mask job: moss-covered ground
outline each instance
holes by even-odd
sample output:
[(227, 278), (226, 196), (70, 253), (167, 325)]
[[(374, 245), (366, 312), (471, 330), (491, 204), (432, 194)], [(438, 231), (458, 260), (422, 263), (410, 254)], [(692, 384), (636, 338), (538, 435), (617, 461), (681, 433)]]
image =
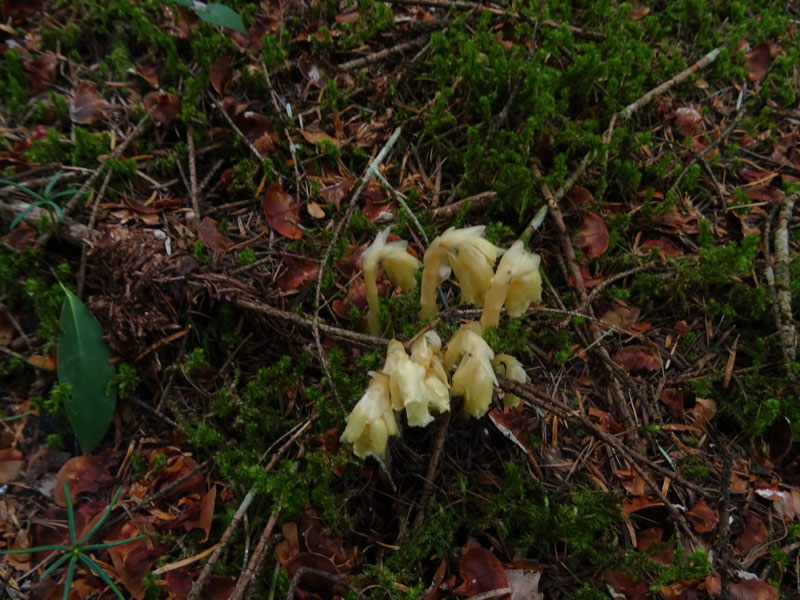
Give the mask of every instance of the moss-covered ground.
[[(519, 598), (797, 598), (800, 499), (797, 309), (800, 284), (795, 203), (800, 179), (798, 3), (760, 0), (562, 0), (491, 2), (436, 0), (223, 0), (243, 19), (246, 35), (217, 26), (170, 0), (7, 0), (0, 39), (0, 176), (40, 191), (61, 170), (57, 191), (90, 185), (82, 196), (62, 196), (63, 221), (34, 210), (13, 230), (8, 226), (32, 199), (11, 186), (0, 189), (0, 417), (0, 548), (40, 546), (64, 529), (65, 513), (52, 502), (63, 464), (80, 453), (64, 416), (64, 394), (54, 371), (63, 285), (79, 293), (105, 331), (117, 370), (118, 408), (104, 443), (69, 481), (86, 481), (75, 500), (87, 520), (119, 484), (129, 520), (108, 535), (125, 538), (130, 527), (153, 536), (134, 553), (96, 556), (128, 598), (184, 598), (218, 543), (202, 598), (467, 598), (496, 588), (492, 562), (474, 577), (464, 557), (469, 546), (481, 546), (528, 582), (539, 572), (538, 592), (511, 587)], [(505, 249), (521, 235), (542, 258), (543, 300), (520, 319), (505, 318), (485, 336), (492, 349), (519, 357), (531, 378), (530, 397), (505, 414), (517, 444), (489, 419), (464, 419), (456, 398), (451, 416), (391, 439), (385, 462), (358, 459), (339, 439), (345, 419), (382, 363), (387, 339), (411, 340), (423, 327), (418, 294), (381, 282), (381, 335), (368, 338), (360, 253), (387, 224), (421, 258), (429, 241), (450, 226), (486, 225), (486, 238)], [(61, 597), (62, 571), (38, 584), (39, 556), (0, 563), (0, 586), (12, 599)], [(458, 287), (450, 280), (440, 288), (447, 307), (430, 325), (446, 340), (476, 311), (458, 304)], [(99, 579), (74, 582), (73, 598), (113, 596)], [(367, 182), (362, 177), (398, 128), (402, 131)], [(140, 501), (186, 476), (147, 506)]]

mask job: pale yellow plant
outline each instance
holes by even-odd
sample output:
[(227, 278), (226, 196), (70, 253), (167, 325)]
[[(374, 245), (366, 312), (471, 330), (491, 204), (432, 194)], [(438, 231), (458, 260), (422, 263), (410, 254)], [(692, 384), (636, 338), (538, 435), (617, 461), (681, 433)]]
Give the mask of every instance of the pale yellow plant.
[(384, 457), (389, 436), (399, 433), (390, 398), (389, 381), (389, 375), (371, 372), (372, 379), (365, 393), (351, 412), (346, 418), (346, 427), (340, 438), (342, 442), (352, 443), (354, 447), (354, 453), (361, 458), (365, 458), (370, 455)]
[(503, 251), (483, 237), (485, 226), (475, 226), (462, 229), (450, 228), (432, 241), (423, 258), (424, 266), (422, 278), (421, 299), (421, 313), (424, 318), (433, 317), (439, 311), (436, 296), (437, 287), (453, 272), (460, 286), (462, 302), (483, 306), (486, 293), (490, 286), (494, 264)]
[[(492, 362), (496, 373), (507, 377), (510, 379), (523, 383), (528, 383), (530, 379), (522, 364), (514, 357), (505, 353), (499, 353), (494, 356)], [(504, 405), (509, 408), (513, 408), (517, 406), (521, 403), (521, 399), (515, 395), (506, 392), (503, 397)]]
[(482, 331), (478, 322), (471, 322), (461, 326), (449, 343), (444, 358), (444, 367), (449, 371), (458, 365), (452, 377), (451, 392), (454, 396), (464, 396), (464, 411), (476, 418), (480, 418), (487, 412), (491, 402), (494, 388), (498, 383), (491, 362), (495, 355), (482, 336)]
[(481, 317), (481, 325), (483, 329), (498, 326), (501, 309), (504, 305), (508, 315), (515, 318), (523, 316), (533, 302), (540, 302), (542, 289), (541, 278), (539, 271), (540, 256), (525, 249), (523, 241), (517, 240), (503, 256), (500, 261), (485, 297), (484, 311)]
[(372, 335), (379, 335), (379, 304), (377, 282), (378, 265), (382, 265), (385, 273), (392, 282), (404, 291), (408, 291), (416, 288), (416, 281), (415, 274), (422, 265), (420, 261), (407, 252), (407, 241), (401, 241), (386, 242), (391, 228), (387, 227), (377, 235), (372, 244), (366, 249), (362, 255), (363, 270), (365, 283), (365, 293), (369, 308), (367, 318), (369, 329)]

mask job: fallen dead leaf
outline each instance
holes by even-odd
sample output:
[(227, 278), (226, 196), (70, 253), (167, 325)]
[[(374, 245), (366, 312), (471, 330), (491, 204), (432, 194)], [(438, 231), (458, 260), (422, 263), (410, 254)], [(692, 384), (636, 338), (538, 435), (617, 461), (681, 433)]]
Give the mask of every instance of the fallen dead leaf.
[(15, 448), (6, 448), (0, 450), (0, 485), (13, 481), (20, 473), (24, 464), (22, 452)]
[(219, 231), (218, 225), (217, 221), (209, 217), (204, 217), (201, 222), (198, 229), (198, 236), (201, 242), (207, 247), (214, 251), (223, 253), (228, 251), (233, 244), (230, 240)]
[(307, 204), (306, 207), (308, 214), (314, 218), (321, 219), (326, 216), (324, 211), (322, 207), (317, 203), (312, 201)]
[(508, 584), (512, 591), (511, 596), (511, 600), (543, 600), (545, 596), (538, 590), (542, 573), (541, 570), (514, 569), (506, 569), (505, 573), (508, 581)]
[(678, 107), (675, 111), (672, 117), (673, 125), (678, 133), (683, 137), (690, 137), (698, 135), (703, 132), (703, 118), (699, 111), (692, 107)]
[(760, 43), (754, 48), (745, 54), (745, 68), (748, 79), (752, 82), (759, 81), (766, 73), (772, 61), (770, 43), (766, 41)]
[(714, 512), (704, 500), (700, 500), (692, 509), (685, 513), (686, 518), (690, 521), (694, 529), (699, 533), (706, 533), (714, 529), (718, 519)]
[(107, 107), (107, 103), (100, 95), (93, 84), (88, 82), (80, 82), (74, 90), (72, 101), (70, 105), (70, 117), (73, 123), (90, 125), (95, 123), (102, 118)]
[(337, 139), (331, 136), (322, 130), (314, 129), (304, 129), (300, 131), (302, 136), (308, 143), (313, 144), (323, 141), (331, 142), (335, 147), (339, 147), (340, 143)]
[(298, 291), (298, 289), (316, 279), (319, 269), (319, 263), (288, 256), (282, 257), (282, 268), (285, 269), (275, 282), (276, 289), (284, 293), (290, 293)]
[(118, 457), (119, 453), (105, 453), (97, 455), (73, 457), (64, 464), (57, 475), (57, 483), (54, 490), (54, 500), (60, 507), (66, 507), (66, 497), (64, 491), (64, 483), (68, 484), (71, 497), (74, 501), (77, 495), (86, 492), (96, 492), (114, 483), (114, 478), (110, 472), (110, 464), (113, 457)]
[(279, 183), (273, 183), (269, 187), (266, 193), (263, 204), (263, 208), (265, 216), (269, 224), (279, 233), (285, 237), (296, 240), (302, 238), (303, 232), (299, 225), (299, 215), (300, 205), (293, 202), (291, 197), (283, 189)]
[[(463, 581), (453, 592), (460, 595), (473, 596), (481, 593), (499, 589), (509, 587), (509, 582), (501, 562), (488, 550), (479, 546), (468, 546), (461, 558), (459, 572)], [(510, 594), (496, 596), (501, 600), (510, 600)]]
[[(745, 579), (739, 582), (732, 582), (729, 589), (730, 595), (730, 600), (778, 600), (779, 596), (778, 589), (765, 582), (758, 579)], [(717, 598), (721, 593), (721, 585), (720, 574), (706, 577), (705, 583), (706, 589), (712, 598)]]
[(628, 373), (638, 373), (658, 371), (661, 367), (660, 359), (656, 352), (650, 347), (642, 345), (633, 345), (620, 348), (612, 357), (612, 361), (619, 365)]
[(684, 412), (684, 394), (682, 390), (674, 388), (664, 388), (659, 396), (659, 399), (668, 409), (672, 418), (676, 419)]
[(581, 251), (589, 258), (596, 258), (603, 255), (608, 248), (609, 242), (609, 233), (603, 220), (598, 214), (586, 210), (583, 214), (576, 242)]
[(355, 177), (350, 177), (334, 185), (323, 188), (320, 192), (320, 196), (325, 202), (333, 204), (338, 211), (340, 207), (341, 200), (345, 198), (353, 187), (356, 181)]
[(231, 76), (230, 65), (232, 57), (228, 55), (218, 59), (211, 65), (210, 72), (210, 80), (213, 88), (218, 94), (223, 95), (223, 91), (226, 85), (230, 80)]
[(154, 91), (145, 95), (142, 101), (145, 108), (151, 115), (156, 123), (162, 126), (167, 126), (177, 117), (180, 112), (182, 105), (181, 100), (177, 97), (169, 93)]
[(742, 509), (740, 515), (744, 521), (742, 534), (735, 539), (734, 545), (742, 554), (746, 554), (759, 545), (767, 541), (769, 537), (769, 533), (762, 519), (750, 510)]

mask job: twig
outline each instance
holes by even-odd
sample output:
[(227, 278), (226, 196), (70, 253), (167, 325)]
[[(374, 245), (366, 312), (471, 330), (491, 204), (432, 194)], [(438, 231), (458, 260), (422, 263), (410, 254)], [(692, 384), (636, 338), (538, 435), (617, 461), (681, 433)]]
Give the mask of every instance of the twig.
[(332, 239), (326, 249), (320, 264), (316, 282), (314, 302), (314, 310), (311, 325), (312, 332), (324, 373), (331, 387), (332, 392), (338, 403), (343, 416), (345, 412), (344, 406), (332, 379), (327, 359), (321, 341), (320, 333), (329, 327), (319, 323), (319, 316), (321, 305), (321, 291), (323, 277), (329, 262), (332, 251), (337, 244), (340, 235), (345, 223), (349, 222), (350, 218), (356, 207), (358, 198), (366, 184), (377, 170), (380, 164), (386, 157), (400, 136), (402, 127), (398, 127), (392, 134), (382, 149), (370, 164), (362, 177), (358, 187), (351, 197), (345, 214), (337, 223), (334, 229)]
[(583, 414), (560, 402), (551, 396), (539, 392), (530, 384), (518, 382), (502, 376), (497, 376), (501, 389), (514, 394), (542, 409), (551, 412), (564, 419), (575, 418), (581, 421), (583, 426), (622, 455), (661, 501), (672, 516), (676, 523), (697, 548), (698, 540), (687, 524), (685, 519), (678, 509), (666, 498), (648, 472), (644, 469), (644, 465), (671, 478), (675, 483), (679, 483), (704, 495), (707, 491), (687, 481), (674, 472), (658, 465), (643, 454), (634, 449), (627, 446), (614, 436), (604, 431)]
[[(203, 584), (211, 572), (214, 565), (228, 544), (239, 523), (246, 514), (248, 508), (255, 496), (255, 487), (252, 487), (245, 496), (213, 552), (209, 558), (198, 578), (194, 583), (186, 600), (197, 600), (201, 593)], [(274, 454), (265, 468), (265, 472), (269, 473), (274, 469), (278, 461), (288, 449), (306, 429), (310, 426), (314, 419), (313, 414)]]
[[(83, 197), (85, 190), (92, 188), (108, 166), (110, 160), (119, 158), (133, 141), (143, 132), (150, 118), (149, 113), (146, 113), (123, 142), (119, 144), (103, 163), (97, 168), (89, 178), (71, 198), (63, 208), (62, 211), (65, 217), (75, 210)], [(55, 231), (51, 229), (45, 232), (37, 238), (36, 243), (39, 246), (45, 245)]]
[(778, 224), (774, 236), (775, 262), (775, 282), (776, 294), (782, 322), (779, 331), (779, 335), (784, 354), (784, 365), (788, 376), (794, 379), (795, 377), (790, 364), (795, 360), (797, 337), (793, 321), (791, 302), (791, 278), (789, 266), (789, 226), (796, 201), (800, 196), (800, 190), (784, 198), (782, 202), (778, 220)]
[[(722, 468), (720, 485), (721, 487), (719, 504), (719, 525), (717, 547), (717, 556), (722, 563), (724, 557), (730, 556), (729, 546), (730, 528), (729, 521), (730, 499), (730, 488), (734, 455), (731, 450), (725, 450), (723, 454)], [(721, 564), (719, 569), (721, 582), (721, 598), (729, 598), (730, 579), (728, 573), (727, 565)]]
[[(224, 159), (219, 159), (210, 167), (205, 176), (198, 186), (197, 194), (202, 194), (209, 183), (211, 179), (216, 173), (219, 168), (224, 164)], [(252, 202), (249, 199), (248, 202)]]
[(490, 600), (490, 599), (502, 596), (507, 596), (512, 593), (512, 589), (509, 587), (504, 587), (480, 593), (469, 597), (468, 600)]
[(191, 123), (187, 128), (187, 141), (188, 151), (189, 169), (190, 195), (194, 217), (195, 231), (199, 231), (201, 219), (201, 212), (199, 203), (197, 177), (196, 161), (195, 148), (193, 136), (194, 131)]
[(256, 158), (259, 164), (261, 164), (263, 157), (250, 140), (246, 136), (236, 124), (220, 103), (214, 97), (209, 94), (209, 98), (216, 107), (222, 114), (225, 119), (231, 127), (242, 140)]
[[(297, 587), (300, 581), (303, 577), (308, 575), (328, 580), (333, 584), (344, 588), (348, 588), (352, 589), (348, 584), (344, 576), (319, 569), (308, 567), (301, 567), (294, 575), (292, 579), (286, 596), (287, 600), (294, 600)], [(360, 592), (357, 596), (361, 597)]]
[(263, 531), (258, 543), (246, 568), (238, 580), (235, 588), (228, 600), (242, 600), (246, 591), (249, 586), (251, 581), (258, 575), (265, 555), (272, 544), (272, 534), (280, 514), (281, 506), (279, 505), (271, 515)]
[(434, 486), (434, 482), (451, 419), (452, 410), (445, 413), (440, 423), (434, 443), (424, 485), (420, 497), (420, 505), (412, 527), (412, 532), (419, 531), (422, 525), (425, 514), (426, 505), (432, 493)]
[[(542, 183), (541, 188), (542, 193), (546, 200), (549, 212), (556, 226), (562, 246), (563, 256), (574, 282), (581, 304), (586, 306), (587, 292), (569, 233), (567, 229), (558, 203), (546, 184)], [(610, 383), (610, 388), (611, 397), (622, 419), (623, 425), (628, 433), (635, 439), (639, 437), (636, 430), (636, 421), (622, 392), (620, 384), (613, 371), (609, 366), (612, 362), (605, 346), (597, 342), (602, 339), (602, 334), (596, 322), (589, 320), (588, 327), (592, 344), (596, 344), (596, 351), (604, 363)], [(540, 179), (543, 175), (535, 164), (532, 168), (534, 176)], [(595, 317), (592, 307), (587, 305), (586, 310), (590, 316)], [(592, 152), (584, 158), (583, 164), (588, 165)]]
[[(85, 239), (81, 249), (81, 257), (77, 282), (77, 297), (82, 299), (85, 280), (86, 271), (88, 260), (88, 255), (89, 247), (92, 243), (92, 239)], [(96, 196), (93, 204), (88, 225), (89, 232), (93, 233), (99, 205), (105, 195), (106, 190), (113, 173), (109, 169), (99, 191)]]
[(723, 45), (712, 50), (695, 63), (669, 80), (652, 89), (634, 102), (630, 104), (617, 114), (619, 117), (627, 120), (638, 110), (648, 103), (654, 98), (661, 95), (674, 86), (688, 79), (692, 74), (714, 62), (724, 47)]
[(493, 191), (487, 191), (464, 198), (456, 202), (439, 207), (433, 210), (433, 217), (446, 219), (451, 218), (460, 212), (465, 204), (468, 204), (468, 210), (473, 211), (477, 211), (485, 209), (497, 201), (498, 197), (497, 193)]
[(385, 59), (404, 52), (408, 50), (422, 46), (428, 41), (429, 34), (424, 34), (410, 41), (399, 44), (393, 47), (382, 50), (361, 58), (352, 60), (339, 65), (339, 69), (344, 72), (355, 70), (380, 62)]
[(41, 365), (36, 364), (32, 362), (24, 356), (6, 347), (7, 346), (0, 345), (0, 352), (1, 352), (11, 357), (19, 360), (35, 368), (43, 371), (52, 372), (52, 370), (48, 369)]

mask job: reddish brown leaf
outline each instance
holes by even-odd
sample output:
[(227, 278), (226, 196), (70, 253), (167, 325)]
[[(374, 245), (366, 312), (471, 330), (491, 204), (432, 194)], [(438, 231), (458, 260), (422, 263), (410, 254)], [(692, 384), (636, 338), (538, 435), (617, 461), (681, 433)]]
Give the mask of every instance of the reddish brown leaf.
[(638, 511), (650, 508), (663, 506), (663, 503), (658, 499), (647, 496), (636, 496), (627, 499), (623, 502), (622, 511), (623, 514), (628, 515)]
[(658, 238), (646, 240), (640, 244), (639, 248), (641, 249), (643, 255), (648, 256), (653, 248), (658, 248), (661, 255), (664, 255), (672, 257), (680, 257), (683, 253), (681, 250), (666, 238), (661, 237)]
[(353, 280), (348, 288), (347, 294), (343, 300), (334, 300), (332, 307), (335, 314), (342, 319), (349, 319), (351, 307), (355, 306), (360, 312), (364, 310), (367, 305), (365, 283), (363, 278), (359, 278)]
[(800, 492), (793, 490), (787, 490), (781, 491), (774, 489), (757, 489), (755, 493), (766, 499), (773, 501), (773, 506), (779, 517), (785, 520), (790, 521), (800, 517)]
[(686, 518), (691, 522), (694, 529), (699, 533), (705, 533), (713, 530), (718, 520), (717, 516), (704, 500), (700, 500), (694, 507), (685, 514)]
[(752, 82), (759, 81), (766, 73), (772, 61), (770, 43), (766, 41), (759, 44), (754, 48), (745, 54), (745, 68), (748, 79)]
[(651, 371), (657, 371), (662, 367), (658, 356), (656, 352), (648, 346), (640, 345), (632, 345), (621, 348), (612, 357), (613, 361), (624, 369), (627, 373), (641, 373)]
[(325, 202), (333, 204), (338, 211), (340, 207), (341, 200), (345, 198), (353, 187), (356, 181), (355, 177), (350, 177), (334, 185), (323, 188), (320, 192), (321, 197)]
[(27, 223), (24, 222), (9, 232), (3, 239), (5, 243), (14, 248), (20, 250), (25, 247), (31, 245), (36, 239), (38, 235), (36, 229)]
[(280, 563), (284, 566), (294, 557), (300, 553), (299, 536), (297, 524), (288, 520), (287, 522), (282, 525), (283, 540), (280, 541), (276, 547), (276, 553)]
[(15, 20), (28, 18), (43, 8), (44, 0), (3, 0), (3, 15)]
[(693, 424), (697, 427), (703, 427), (712, 420), (716, 413), (717, 408), (715, 400), (708, 398), (695, 398), (695, 405), (692, 409), (692, 414), (694, 418)]
[(383, 223), (393, 220), (396, 212), (396, 206), (394, 201), (377, 203), (368, 197), (365, 200), (365, 205), (362, 209), (362, 214), (369, 222), (376, 223)]
[(660, 394), (659, 399), (668, 409), (672, 418), (676, 419), (683, 413), (684, 407), (684, 394), (682, 390), (673, 388), (664, 388)]
[[(463, 581), (453, 592), (460, 595), (472, 596), (485, 592), (508, 587), (508, 580), (501, 562), (488, 550), (478, 546), (468, 546), (461, 558), (459, 572)], [(510, 600), (510, 593), (496, 597), (502, 600)]]
[(637, 545), (636, 547), (638, 551), (643, 552), (650, 548), (652, 546), (661, 542), (663, 538), (663, 529), (659, 526), (654, 526), (637, 533)]
[(676, 109), (672, 117), (673, 125), (678, 133), (683, 137), (689, 137), (698, 135), (702, 133), (704, 128), (702, 115), (695, 108), (689, 107), (681, 107)]
[(620, 304), (614, 308), (603, 313), (600, 319), (605, 322), (610, 323), (624, 330), (631, 330), (636, 323), (642, 311), (637, 307)]
[(327, 141), (339, 148), (340, 142), (322, 130), (314, 129), (305, 129), (300, 131), (301, 134), (306, 141), (311, 144), (315, 144), (322, 141)]
[(575, 185), (568, 194), (569, 201), (574, 208), (578, 210), (583, 210), (591, 204), (593, 200), (593, 195), (586, 187)]
[(26, 71), (31, 91), (34, 95), (38, 95), (48, 90), (55, 77), (55, 69), (57, 62), (55, 56), (51, 53), (47, 53), (30, 62), (25, 62), (24, 67)]
[(72, 458), (65, 463), (57, 474), (57, 481), (54, 491), (54, 500), (59, 506), (66, 507), (66, 498), (64, 492), (64, 483), (68, 484), (71, 497), (73, 501), (77, 495), (84, 492), (95, 492), (114, 483), (114, 478), (109, 471), (109, 454), (104, 455), (78, 456)]
[(305, 533), (305, 541), (307, 549), (312, 552), (326, 557), (331, 560), (334, 564), (339, 565), (347, 561), (347, 554), (342, 544), (342, 538), (334, 535), (325, 530), (317, 524), (313, 524)]
[(299, 215), (300, 205), (292, 202), (292, 198), (283, 189), (279, 183), (272, 183), (266, 193), (263, 204), (263, 208), (266, 219), (271, 226), (282, 235), (290, 239), (299, 239), (303, 237), (303, 232), (299, 225)]
[(588, 258), (597, 258), (605, 253), (609, 244), (609, 234), (606, 226), (602, 218), (598, 215), (590, 211), (585, 211), (582, 217), (581, 223), (576, 242), (578, 246)]
[(626, 600), (648, 600), (651, 596), (649, 587), (646, 581), (634, 582), (631, 576), (627, 572), (623, 571), (612, 572), (608, 570), (603, 576), (608, 585), (614, 589), (618, 594), (622, 594)]
[(494, 408), (489, 413), (490, 419), (500, 432), (530, 456), (531, 452), (528, 441), (535, 426), (529, 415), (514, 411), (504, 412)]
[(223, 95), (223, 91), (231, 76), (230, 65), (232, 58), (231, 56), (223, 56), (217, 60), (211, 65), (210, 72), (210, 79), (212, 86), (218, 94)]
[(741, 515), (744, 520), (744, 527), (741, 535), (734, 542), (735, 546), (742, 554), (746, 554), (755, 547), (767, 541), (769, 537), (768, 531), (762, 520), (754, 513), (746, 509), (742, 509)]
[(282, 266), (285, 270), (275, 281), (276, 288), (283, 293), (289, 293), (298, 291), (298, 289), (316, 279), (319, 269), (319, 263), (287, 256), (282, 258)]
[(182, 106), (181, 100), (172, 94), (155, 91), (144, 96), (143, 101), (144, 108), (152, 115), (154, 121), (159, 125), (166, 126), (170, 124), (179, 114)]
[[(168, 459), (167, 463), (158, 479), (154, 482), (153, 487), (156, 491), (166, 488), (181, 479), (180, 483), (176, 483), (164, 494), (164, 498), (180, 497), (186, 494), (204, 494), (207, 490), (203, 474), (197, 471), (197, 464), (195, 460), (182, 454), (172, 454)], [(160, 454), (164, 453), (166, 449), (153, 449), (148, 458), (151, 467)], [(189, 475), (193, 470), (193, 474)]]
[(0, 485), (14, 480), (20, 473), (24, 464), (22, 452), (15, 448), (6, 448), (0, 450)]
[[(191, 571), (187, 568), (175, 569), (167, 572), (165, 578), (168, 590), (179, 599), (184, 600), (188, 595), (191, 589), (193, 583), (199, 576), (202, 569), (196, 569)], [(234, 589), (236, 584), (236, 580), (231, 578), (225, 577), (215, 574), (210, 574), (204, 583), (201, 596), (202, 600), (228, 600)]]
[(748, 198), (756, 202), (764, 202), (770, 204), (775, 204), (779, 202), (785, 197), (785, 193), (776, 187), (766, 184), (756, 184), (747, 186), (740, 188), (744, 191)]
[(104, 115), (107, 105), (106, 101), (101, 97), (92, 83), (86, 82), (82, 82), (75, 88), (70, 109), (70, 118), (74, 123), (91, 125), (100, 120)]
[(696, 216), (689, 214), (680, 213), (676, 207), (672, 206), (668, 211), (654, 218), (654, 222), (663, 232), (686, 235), (696, 234), (699, 230)]
[(219, 231), (217, 221), (209, 217), (204, 217), (201, 222), (198, 229), (198, 236), (201, 242), (207, 247), (214, 251), (223, 253), (228, 251), (233, 244), (230, 240)]
[(159, 88), (159, 67), (152, 65), (143, 65), (141, 64), (134, 67), (134, 72), (148, 83), (153, 88)]
[(616, 470), (611, 472), (618, 480), (625, 490), (632, 495), (643, 495), (645, 491), (645, 481), (640, 477), (636, 471), (628, 470)]
[[(130, 594), (137, 600), (141, 600), (145, 597), (144, 577), (150, 570), (157, 558), (164, 554), (164, 548), (150, 548), (146, 539), (141, 539), (129, 543), (110, 547), (108, 550), (115, 568), (116, 573)], [(105, 541), (114, 541), (136, 536), (142, 533), (133, 523), (129, 522), (122, 525), (115, 534)]]
[(590, 416), (597, 418), (602, 429), (607, 432), (614, 434), (624, 433), (625, 429), (610, 413), (600, 410), (593, 406), (590, 406), (589, 411)]
[[(749, 579), (738, 582), (732, 582), (729, 589), (730, 595), (730, 600), (778, 600), (779, 596), (778, 589), (764, 581), (757, 579)], [(705, 579), (706, 589), (712, 598), (716, 598), (720, 596), (721, 592), (721, 586), (720, 575), (710, 575)]]

